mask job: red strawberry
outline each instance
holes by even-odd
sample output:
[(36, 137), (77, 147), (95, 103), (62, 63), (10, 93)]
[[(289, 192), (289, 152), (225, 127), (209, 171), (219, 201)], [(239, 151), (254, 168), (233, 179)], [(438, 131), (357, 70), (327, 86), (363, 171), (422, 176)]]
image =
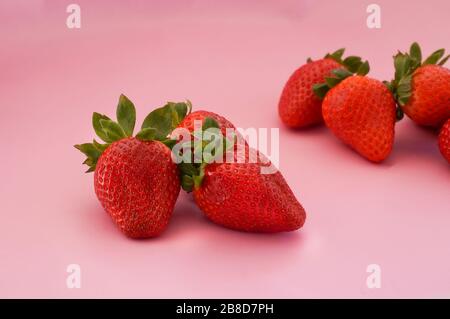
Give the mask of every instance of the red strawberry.
[(446, 121), (446, 122), (443, 126), (440, 131), (439, 138), (439, 147), (440, 151), (446, 160), (450, 163), (450, 119)]
[(176, 164), (172, 162), (170, 149), (159, 141), (143, 141), (130, 137), (112, 143), (99, 158), (94, 175), (95, 191), (98, 198), (104, 208), (111, 216), (114, 221), (127, 236), (134, 238), (141, 238), (158, 236), (166, 227), (172, 214), (173, 209), (180, 190), (180, 186)]
[(322, 59), (315, 61), (308, 59), (308, 63), (303, 65), (292, 74), (285, 86), (281, 95), (278, 107), (278, 111), (282, 122), (287, 126), (295, 128), (308, 126), (318, 124), (323, 122), (321, 107), (323, 101), (313, 91), (314, 86), (325, 81), (325, 78), (332, 75), (332, 71), (336, 69), (345, 68), (355, 73), (362, 62), (360, 57), (352, 56), (342, 60), (344, 49), (340, 49), (332, 54), (328, 54)]
[(177, 166), (172, 161), (170, 149), (159, 141), (153, 140), (157, 130), (150, 127), (143, 128), (136, 137), (132, 137), (135, 123), (135, 107), (125, 96), (121, 95), (117, 111), (118, 124), (105, 116), (94, 112), (93, 119), (94, 129), (100, 138), (108, 144), (101, 144), (96, 141), (74, 146), (89, 157), (84, 163), (90, 167), (88, 172), (95, 170), (94, 179), (95, 192), (101, 204), (125, 235), (134, 238), (144, 238), (157, 236), (166, 228), (172, 213), (180, 188)]
[(326, 124), (337, 137), (354, 149), (363, 156), (372, 161), (379, 162), (385, 159), (390, 153), (393, 147), (394, 135), (394, 129), (396, 118), (395, 103), (392, 94), (384, 84), (380, 81), (363, 76), (358, 75), (348, 77), (331, 89), (326, 95), (322, 106), (324, 119)]
[(441, 126), (450, 116), (450, 70), (442, 66), (447, 60), (449, 56), (439, 61), (443, 57), (445, 50), (443, 49), (436, 51), (422, 63), (422, 55), (420, 47), (417, 43), (413, 43), (409, 53), (398, 53), (394, 58), (395, 70), (396, 68), (395, 79), (389, 83), (395, 95), (397, 102), (405, 113), (417, 124), (436, 128)]
[(208, 218), (219, 225), (238, 230), (252, 232), (278, 232), (295, 230), (303, 226), (305, 219), (305, 212), (279, 171), (271, 174), (262, 174), (261, 169), (269, 164), (266, 158), (259, 154), (253, 149), (246, 148), (247, 152), (241, 161), (237, 161), (239, 153), (235, 153), (235, 163), (221, 163), (213, 162), (209, 164), (203, 163), (199, 165), (195, 164), (183, 163), (179, 165), (181, 171), (183, 188), (188, 191), (193, 191), (194, 199), (198, 206)]

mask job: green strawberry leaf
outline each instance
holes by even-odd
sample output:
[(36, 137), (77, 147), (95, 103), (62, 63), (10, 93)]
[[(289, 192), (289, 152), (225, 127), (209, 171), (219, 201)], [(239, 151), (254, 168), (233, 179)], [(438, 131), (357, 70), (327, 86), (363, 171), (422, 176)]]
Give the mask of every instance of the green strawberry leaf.
[(182, 175), (181, 180), (181, 186), (186, 192), (190, 192), (193, 190), (194, 186), (194, 181), (192, 176), (186, 175)]
[(204, 170), (206, 165), (207, 165), (206, 163), (202, 163), (199, 167), (199, 174), (197, 175), (192, 176), (193, 181), (194, 185), (195, 188), (199, 188), (201, 185), (203, 181), (204, 175)]
[(199, 168), (194, 165), (196, 164), (191, 163), (187, 163), (181, 162), (178, 166), (179, 169), (182, 174), (191, 175), (191, 176), (200, 174), (199, 173)]
[(136, 134), (136, 138), (143, 141), (150, 141), (155, 140), (155, 139), (157, 132), (155, 128), (145, 128)]
[(101, 153), (92, 143), (86, 143), (82, 144), (74, 145), (74, 147), (81, 151), (84, 154), (89, 158), (98, 158)]
[(321, 99), (323, 99), (330, 88), (327, 84), (328, 83), (321, 83), (319, 84), (314, 84), (313, 87), (313, 91), (316, 95), (317, 96)]
[(362, 61), (361, 57), (355, 56), (350, 56), (346, 58), (345, 58), (342, 63), (347, 69), (348, 70), (353, 73), (357, 72), (358, 69), (362, 63)]
[(438, 63), (439, 66), (443, 66), (449, 59), (450, 58), (450, 54), (448, 55), (444, 58)]
[(117, 120), (120, 125), (127, 136), (132, 136), (135, 125), (136, 119), (136, 110), (134, 105), (125, 95), (121, 94), (119, 100), (116, 112)]
[(174, 103), (172, 101), (173, 108), (176, 110), (178, 117), (177, 121), (177, 125), (184, 119), (186, 115), (187, 115), (191, 112), (192, 108), (192, 104), (188, 99), (186, 102), (182, 102)]
[(369, 62), (367, 61), (365, 61), (365, 62), (361, 64), (356, 72), (357, 75), (364, 76), (368, 74), (370, 70)]
[(416, 42), (415, 42), (411, 45), (409, 54), (410, 56), (413, 60), (418, 62), (418, 65), (420, 65), (422, 60), (422, 54), (421, 49), (418, 43)]
[(163, 107), (156, 109), (149, 114), (145, 119), (141, 127), (142, 129), (149, 128), (155, 129), (156, 131), (155, 137), (158, 139), (166, 139), (170, 132), (174, 129), (173, 124), (172, 115), (173, 117), (173, 108), (168, 104)]
[(394, 87), (392, 81), (383, 81), (383, 83), (389, 90), (390, 91), (394, 94)]
[(172, 149), (177, 142), (177, 140), (176, 139), (172, 139), (168, 138), (169, 139), (161, 140), (159, 141), (164, 144), (170, 149)]
[(122, 128), (119, 124), (111, 120), (106, 120), (102, 119), (99, 121), (102, 128), (109, 140), (113, 141), (117, 141), (126, 137), (127, 137), (126, 134)]
[(397, 93), (398, 101), (401, 106), (403, 106), (408, 103), (409, 99), (411, 95), (411, 84), (412, 76), (410, 73), (409, 75), (402, 77), (398, 83), (396, 93)]
[(331, 54), (329, 54), (325, 55), (325, 58), (330, 58), (334, 60), (339, 63), (342, 63), (342, 57), (345, 51), (345, 48), (342, 48), (337, 50)]
[(108, 143), (114, 142), (107, 136), (107, 135), (103, 130), (102, 126), (100, 124), (100, 120), (110, 120), (110, 118), (108, 116), (104, 115), (94, 112), (92, 118), (92, 123), (95, 131), (98, 137), (99, 137), (104, 141)]
[(341, 80), (337, 78), (329, 77), (327, 77), (325, 78), (326, 86), (328, 86), (328, 88), (332, 88), (341, 82)]
[(86, 143), (82, 144), (74, 145), (74, 147), (83, 153), (88, 158), (82, 163), (86, 165), (90, 168), (86, 171), (86, 173), (94, 171), (98, 160), (102, 152), (95, 147), (93, 143)]
[(186, 103), (179, 103), (169, 102), (162, 107), (158, 108), (154, 110), (145, 118), (141, 128), (154, 128), (156, 131), (155, 138), (159, 140), (166, 140), (170, 134), (181, 122), (191, 109), (192, 105), (188, 100)]
[(213, 118), (207, 117), (204, 120), (202, 127), (202, 130), (205, 131), (210, 128), (215, 128), (219, 129), (220, 128), (218, 123)]
[(342, 80), (348, 77), (353, 75), (353, 73), (345, 69), (339, 68), (341, 69), (336, 69), (332, 70), (332, 72), (336, 77), (338, 79)]
[(395, 81), (399, 83), (400, 79), (408, 73), (410, 73), (410, 70), (411, 60), (408, 55), (399, 52), (398, 54), (394, 56), (395, 77)]
[(445, 53), (445, 49), (439, 49), (431, 54), (422, 64), (423, 65), (435, 64), (443, 57)]
[(101, 153), (106, 150), (106, 148), (111, 144), (102, 144), (98, 143), (94, 138), (92, 145), (93, 144), (95, 148), (101, 152)]

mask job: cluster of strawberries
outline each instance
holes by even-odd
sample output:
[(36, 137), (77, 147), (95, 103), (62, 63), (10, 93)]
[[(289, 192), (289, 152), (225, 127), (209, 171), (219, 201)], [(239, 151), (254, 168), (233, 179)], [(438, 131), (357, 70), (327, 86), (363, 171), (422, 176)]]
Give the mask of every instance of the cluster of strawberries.
[[(102, 141), (75, 145), (87, 157), (84, 162), (94, 174), (95, 193), (104, 208), (126, 236), (134, 238), (156, 237), (167, 227), (181, 188), (192, 193), (197, 206), (213, 222), (232, 229), (253, 232), (276, 232), (297, 230), (304, 225), (306, 213), (279, 171), (269, 174), (261, 174), (262, 168), (271, 164), (265, 156), (245, 143), (243, 155), (236, 151), (236, 140), (231, 142), (232, 161), (223, 161), (224, 153), (205, 152), (205, 145), (202, 138), (209, 129), (214, 129), (228, 142), (226, 129), (236, 129), (234, 125), (222, 116), (208, 111), (191, 112), (191, 102), (169, 103), (152, 111), (145, 119), (139, 132), (134, 136), (136, 113), (135, 105), (125, 96), (121, 94), (116, 113), (117, 122), (99, 113), (93, 113), (92, 121), (95, 132)], [(315, 61), (310, 59), (291, 76), (284, 88), (279, 103), (279, 116), (287, 126), (296, 128), (310, 126), (324, 122), (336, 136), (366, 158), (377, 163), (387, 158), (393, 148), (395, 123), (406, 113), (416, 124), (439, 129), (439, 149), (450, 163), (450, 71), (443, 66), (450, 56), (444, 57), (444, 49), (437, 50), (422, 62), (422, 54), (418, 43), (413, 43), (408, 53), (394, 55), (395, 75), (394, 80), (382, 82), (368, 77), (369, 63), (356, 56), (343, 57), (344, 48)], [(199, 144), (201, 149), (199, 161), (177, 161), (179, 140), (174, 134), (179, 128), (188, 131), (188, 154), (194, 154)], [(196, 121), (200, 122), (200, 128), (194, 126)], [(194, 143), (199, 136), (202, 143)], [(221, 161), (210, 160), (222, 156)]]
[[(151, 112), (145, 119), (139, 132), (133, 137), (136, 115), (135, 105), (126, 97), (121, 94), (116, 112), (117, 122), (99, 113), (93, 113), (92, 121), (95, 132), (102, 141), (76, 145), (74, 146), (87, 156), (84, 162), (89, 168), (87, 172), (94, 172), (95, 193), (103, 207), (124, 234), (133, 238), (145, 238), (158, 236), (167, 227), (181, 188), (192, 193), (197, 205), (209, 219), (218, 224), (232, 229), (253, 232), (276, 232), (296, 230), (303, 226), (306, 217), (305, 212), (279, 171), (269, 174), (261, 174), (261, 168), (271, 164), (262, 154), (245, 144), (243, 158), (238, 161), (236, 157), (243, 153), (233, 152), (234, 161), (214, 161), (211, 153), (201, 152), (202, 158), (198, 161), (174, 162), (175, 147), (180, 140), (172, 134), (178, 129), (183, 128), (188, 131), (189, 142), (188, 146), (189, 154), (194, 154), (195, 139), (214, 127), (221, 136), (225, 136), (227, 127), (235, 129), (233, 124), (221, 116), (211, 112), (203, 111), (191, 112), (191, 103), (169, 103)], [(195, 121), (200, 121), (201, 129), (194, 128)], [(222, 156), (226, 153), (219, 152), (213, 156)]]
[(450, 162), (450, 70), (443, 66), (450, 56), (444, 57), (445, 50), (440, 48), (423, 61), (420, 46), (414, 42), (407, 53), (400, 52), (394, 56), (395, 75), (393, 80), (382, 82), (365, 76), (369, 71), (368, 61), (363, 62), (360, 57), (352, 56), (343, 59), (344, 49), (328, 54), (322, 59), (315, 61), (308, 59), (307, 63), (294, 72), (284, 87), (279, 103), (278, 109), (281, 121), (289, 127), (300, 128), (325, 122), (326, 126), (340, 139), (364, 157), (374, 162), (379, 162), (388, 157), (393, 147), (395, 122), (403, 118), (404, 113), (419, 125), (439, 130), (438, 145), (443, 156)]

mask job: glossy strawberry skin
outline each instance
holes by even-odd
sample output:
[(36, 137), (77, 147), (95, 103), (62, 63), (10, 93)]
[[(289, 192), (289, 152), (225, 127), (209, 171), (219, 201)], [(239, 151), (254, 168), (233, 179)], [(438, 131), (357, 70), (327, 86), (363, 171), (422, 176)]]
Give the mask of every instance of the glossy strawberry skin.
[(390, 153), (392, 149), (394, 140), (395, 112), (396, 105), (392, 94), (382, 82), (363, 76), (351, 76), (344, 80), (328, 92), (323, 102), (322, 109), (325, 123), (336, 136), (363, 156), (373, 162), (379, 162), (385, 159)]
[(322, 101), (314, 93), (312, 88), (314, 84), (318, 84), (324, 82), (326, 77), (331, 75), (331, 71), (340, 68), (344, 67), (333, 59), (327, 58), (308, 63), (302, 66), (293, 73), (286, 84), (282, 92), (279, 103), (278, 110), (281, 121), (286, 125), (293, 128), (304, 127), (321, 123), (323, 122), (321, 107)]
[(440, 127), (450, 116), (450, 70), (441, 66), (435, 65), (427, 65), (418, 68), (413, 75), (411, 85), (411, 96), (407, 104), (402, 107), (403, 111), (416, 123), (420, 125), (434, 127)]
[(170, 150), (163, 144), (156, 141), (144, 142), (132, 137), (113, 142), (99, 158), (95, 172), (94, 179), (95, 192), (102, 205), (124, 234), (132, 238), (145, 238), (158, 236), (166, 227), (171, 216), (180, 188), (177, 167), (172, 161)]
[(439, 146), (440, 151), (444, 158), (450, 163), (450, 119), (448, 119), (443, 126), (440, 131), (438, 140)]
[[(293, 231), (303, 226), (306, 216), (305, 212), (279, 171), (273, 174), (261, 174), (261, 167), (265, 165), (261, 161), (250, 163), (248, 159), (242, 163), (213, 163), (206, 166), (204, 178), (200, 188), (194, 189), (194, 199), (198, 206), (210, 220), (225, 227), (237, 230), (251, 232), (272, 232)], [(251, 149), (252, 154), (257, 152)]]

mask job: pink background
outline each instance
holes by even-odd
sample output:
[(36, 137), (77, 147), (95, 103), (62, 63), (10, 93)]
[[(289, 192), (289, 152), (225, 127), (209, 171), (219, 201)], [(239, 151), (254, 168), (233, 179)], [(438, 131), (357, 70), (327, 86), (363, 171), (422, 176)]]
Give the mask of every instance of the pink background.
[[(350, 297), (450, 297), (450, 168), (438, 152), (435, 135), (404, 120), (397, 126), (395, 148), (389, 159), (381, 165), (372, 164), (346, 148), (323, 127), (294, 132), (282, 127), (277, 116), (277, 103), (281, 89), (290, 74), (310, 56), (316, 58), (345, 45), (349, 54), (360, 54), (371, 61), (373, 78), (388, 79), (393, 75), (391, 56), (398, 49), (406, 49), (414, 39), (421, 43), (426, 54), (440, 47), (450, 48), (450, 1), (376, 1), (382, 8), (382, 29), (367, 29), (366, 8), (372, 1), (176, 1), (74, 1), (82, 6), (82, 28), (69, 30), (65, 24), (68, 1), (8, 0), (0, 2), (1, 172), (0, 195), (0, 297)], [(266, 235), (240, 233), (219, 227), (206, 220), (185, 193), (180, 196), (170, 226), (159, 239), (139, 241), (126, 239), (100, 207), (93, 190), (93, 175), (83, 175), (82, 156), (72, 145), (93, 139), (90, 118), (93, 110), (113, 115), (120, 92), (128, 95), (137, 105), (140, 123), (146, 113), (168, 100), (191, 99), (196, 109), (206, 108), (224, 115), (240, 127), (280, 127), (281, 147), (281, 171), (309, 214), (304, 229), (293, 233)], [(66, 266), (73, 263), (80, 264), (82, 272), (82, 289), (66, 288)], [(368, 290), (366, 266), (373, 263), (380, 264), (382, 272), (382, 288)]]

